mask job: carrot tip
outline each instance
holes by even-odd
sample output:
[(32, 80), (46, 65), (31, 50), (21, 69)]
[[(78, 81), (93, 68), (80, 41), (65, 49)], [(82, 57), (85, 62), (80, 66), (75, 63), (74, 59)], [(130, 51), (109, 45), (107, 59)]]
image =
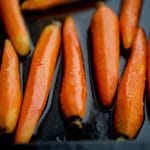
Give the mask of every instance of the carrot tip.
[(122, 142), (126, 140), (125, 136), (121, 136), (117, 138), (116, 141), (118, 142)]
[(100, 1), (101, 2), (97, 2), (96, 5), (97, 8), (101, 6), (104, 6), (106, 4), (104, 2)]
[(82, 119), (78, 117), (74, 117), (76, 118), (72, 118), (69, 123), (69, 127), (73, 130), (79, 130), (83, 128)]
[(62, 26), (62, 23), (59, 21), (52, 21), (52, 24), (57, 26), (60, 27)]
[(22, 10), (26, 9), (26, 1), (21, 4), (21, 8)]
[(127, 37), (126, 39), (127, 40), (123, 42), (123, 44), (125, 49), (129, 49), (132, 45), (133, 40), (132, 39), (131, 37)]

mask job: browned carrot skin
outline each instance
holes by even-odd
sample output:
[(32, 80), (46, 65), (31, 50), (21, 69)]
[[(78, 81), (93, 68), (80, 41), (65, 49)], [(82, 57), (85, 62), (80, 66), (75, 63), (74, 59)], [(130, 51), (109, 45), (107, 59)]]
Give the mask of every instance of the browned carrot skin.
[(54, 6), (63, 5), (61, 4), (71, 3), (75, 1), (78, 1), (76, 0), (39, 0), (41, 1), (37, 0), (27, 0), (23, 2), (21, 6), (22, 9), (25, 10), (41, 10), (54, 7)]
[(30, 45), (29, 36), (26, 28), (25, 25), (24, 21), (21, 14), (19, 4), (19, 0), (0, 0), (1, 18), (7, 33), (9, 37), (17, 52), (20, 56), (24, 56), (28, 54), (29, 53)]
[(66, 18), (63, 29), (63, 41), (64, 47), (63, 51), (64, 61), (64, 70), (63, 79), (60, 96), (60, 102), (62, 110), (63, 113), (66, 119), (68, 119), (75, 116), (79, 117), (81, 119), (75, 119), (73, 124), (76, 124), (80, 129), (82, 126), (81, 121), (83, 118), (85, 114), (86, 110), (86, 84), (85, 73), (84, 69), (82, 56), (81, 51), (81, 49), (78, 37), (76, 28), (75, 23), (72, 17), (71, 18), (70, 16)]
[(16, 126), (19, 115), (21, 104), (22, 95), (21, 92), (20, 80), (19, 69), (19, 61), (16, 53), (10, 41), (6, 39), (5, 44), (2, 59), (2, 63), (0, 71), (0, 126), (1, 130), (5, 133), (12, 133), (14, 130)]
[(29, 142), (32, 136), (37, 124), (40, 117), (45, 107), (47, 100), (52, 81), (56, 63), (57, 62), (57, 58), (59, 51), (61, 39), (61, 35), (60, 26), (52, 24), (47, 26), (42, 33), (35, 49), (35, 50), (31, 64), (25, 92), (25, 94), (20, 116), (15, 138), (15, 143), (24, 144)]
[(92, 18), (91, 27), (91, 34), (92, 42), (93, 50), (92, 48), (93, 62), (93, 66), (95, 79), (97, 86), (100, 101), (102, 105), (106, 108), (110, 107), (112, 104), (114, 95), (115, 95), (117, 87), (119, 74), (119, 26), (119, 22), (117, 17), (113, 10), (108, 7), (104, 4), (100, 4)]
[(146, 72), (146, 38), (144, 32), (141, 28), (139, 28), (136, 35), (135, 39), (133, 43), (131, 55), (129, 59), (121, 80), (120, 83), (118, 91), (117, 101), (115, 110), (114, 115), (114, 129), (116, 133), (116, 135), (123, 135), (131, 139), (135, 137), (140, 129), (142, 125), (144, 114), (144, 102), (143, 102), (145, 86)]
[(144, 0), (123, 0), (122, 9), (121, 8), (120, 19), (120, 27), (121, 37), (123, 44), (123, 45), (125, 49), (129, 49), (131, 46), (136, 34), (138, 28), (138, 24), (139, 20), (140, 12), (142, 4), (142, 1)]

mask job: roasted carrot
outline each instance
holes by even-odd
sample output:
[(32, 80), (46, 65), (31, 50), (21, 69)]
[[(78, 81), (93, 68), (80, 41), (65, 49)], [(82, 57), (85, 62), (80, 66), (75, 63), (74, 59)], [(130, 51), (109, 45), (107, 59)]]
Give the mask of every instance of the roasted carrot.
[(138, 25), (140, 13), (142, 2), (142, 0), (124, 0), (122, 4), (122, 6), (120, 14), (120, 27), (121, 37), (123, 44), (123, 45), (125, 49), (129, 49), (131, 46), (136, 34), (138, 27)]
[(19, 114), (20, 110), (22, 96), (21, 91), (20, 81), (19, 68), (19, 61), (16, 53), (10, 41), (6, 39), (5, 44), (2, 59), (2, 63), (0, 71), (0, 129), (1, 129), (3, 133), (12, 133), (14, 130), (15, 129)]
[(122, 135), (127, 137), (130, 139), (134, 138), (137, 134), (142, 125), (144, 114), (144, 110), (143, 104), (144, 106), (143, 100), (145, 87), (146, 71), (146, 38), (144, 32), (140, 27), (137, 32), (136, 36), (133, 42), (131, 55), (129, 59), (121, 80), (120, 83), (118, 91), (117, 101), (115, 110), (114, 115), (114, 129), (116, 133), (116, 135)]
[(22, 9), (25, 10), (38, 10), (45, 9), (60, 5), (73, 2), (76, 0), (39, 0), (41, 1), (37, 0), (27, 0), (23, 2), (21, 6)]
[(70, 124), (75, 127), (80, 128), (82, 127), (82, 120), (85, 114), (86, 110), (86, 83), (84, 67), (83, 62), (81, 49), (79, 41), (78, 34), (76, 28), (75, 23), (72, 17), (70, 17), (70, 16), (66, 18), (63, 29), (63, 41), (64, 47), (63, 51), (64, 63), (64, 70), (63, 79), (60, 96), (60, 101), (61, 107), (63, 114), (66, 119), (69, 119), (73, 117), (73, 120), (71, 120)]
[(100, 101), (102, 105), (106, 108), (110, 107), (112, 105), (113, 99), (114, 96), (117, 88), (119, 72), (119, 42), (119, 22), (116, 15), (115, 14), (112, 9), (111, 9), (104, 4), (100, 4), (92, 18), (91, 27), (91, 35), (93, 51), (92, 50), (93, 65), (95, 80), (97, 85), (97, 89)]
[(28, 54), (29, 52), (30, 44), (29, 39), (29, 35), (27, 31), (26, 27), (21, 14), (19, 4), (19, 0), (8, 0), (10, 1), (4, 0), (0, 0), (0, 5), (2, 21), (6, 30), (7, 33), (18, 54), (22, 56), (24, 56)]
[(51, 24), (46, 27), (42, 33), (38, 42), (36, 46), (35, 50), (31, 64), (26, 88), (25, 93), (23, 104), (21, 111), (21, 114), (19, 118), (18, 128), (17, 129), (15, 139), (15, 143), (28, 143), (30, 140), (36, 127), (38, 121), (43, 111), (46, 104), (53, 77), (54, 72), (57, 59), (59, 51), (61, 38), (60, 26), (59, 26), (55, 24)]

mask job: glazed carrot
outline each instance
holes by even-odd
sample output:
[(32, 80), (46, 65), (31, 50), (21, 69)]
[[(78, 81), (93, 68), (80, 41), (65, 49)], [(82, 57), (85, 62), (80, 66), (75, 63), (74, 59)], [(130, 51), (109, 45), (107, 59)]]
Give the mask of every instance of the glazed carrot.
[(120, 16), (120, 28), (121, 36), (124, 48), (126, 49), (130, 48), (135, 37), (138, 27), (138, 25), (140, 13), (142, 2), (142, 0), (124, 0), (123, 2), (121, 11)]
[(20, 81), (19, 68), (19, 61), (16, 53), (10, 41), (6, 39), (5, 44), (2, 59), (2, 63), (0, 73), (0, 126), (1, 130), (5, 133), (12, 133), (14, 130), (15, 129), (19, 114), (21, 103), (22, 96), (21, 91)]
[(73, 117), (73, 120), (70, 121), (71, 125), (74, 125), (81, 129), (82, 125), (82, 120), (85, 114), (86, 108), (86, 83), (85, 74), (82, 57), (80, 44), (79, 41), (75, 23), (72, 17), (70, 17), (70, 16), (66, 18), (63, 29), (63, 41), (64, 47), (63, 51), (64, 59), (64, 70), (63, 79), (60, 96), (60, 101), (61, 107), (63, 114), (66, 119), (69, 119)]
[(9, 37), (16, 50), (19, 55), (24, 56), (28, 54), (29, 52), (30, 43), (29, 42), (29, 36), (26, 28), (20, 11), (19, 4), (19, 0), (8, 0), (10, 1), (4, 0), (0, 0), (1, 15), (4, 26)]
[(133, 43), (131, 55), (129, 59), (121, 80), (120, 83), (118, 91), (117, 101), (115, 110), (114, 115), (114, 128), (117, 135), (122, 135), (127, 137), (130, 139), (134, 138), (137, 134), (142, 125), (144, 115), (143, 104), (144, 91), (145, 87), (146, 71), (146, 38), (144, 32), (140, 27), (137, 32), (137, 34)]
[(45, 107), (47, 100), (52, 81), (56, 63), (58, 54), (59, 52), (61, 36), (60, 30), (60, 26), (52, 24), (47, 26), (42, 33), (38, 42), (36, 46), (35, 50), (31, 64), (25, 92), (25, 94), (22, 108), (18, 126), (16, 133), (15, 139), (15, 143), (28, 143), (30, 140), (36, 127), (38, 121)]
[(91, 34), (93, 50), (92, 53), (94, 73), (95, 79), (97, 86), (98, 96), (99, 94), (101, 104), (106, 108), (110, 107), (112, 105), (113, 99), (114, 96), (117, 88), (119, 72), (119, 25), (117, 17), (113, 11), (113, 10), (108, 7), (104, 4), (100, 4), (92, 18), (91, 27)]
[(37, 10), (50, 8), (55, 6), (64, 4), (73, 2), (76, 0), (39, 0), (41, 1), (37, 0), (27, 0), (23, 2), (21, 6), (22, 9), (25, 10)]

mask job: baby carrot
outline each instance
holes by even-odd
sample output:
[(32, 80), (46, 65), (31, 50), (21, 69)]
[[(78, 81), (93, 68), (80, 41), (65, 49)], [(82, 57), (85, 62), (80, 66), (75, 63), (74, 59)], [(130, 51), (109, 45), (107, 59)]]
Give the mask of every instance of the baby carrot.
[(18, 54), (22, 56), (24, 56), (28, 54), (29, 52), (30, 44), (29, 40), (29, 36), (22, 17), (20, 10), (19, 4), (19, 0), (0, 0), (1, 18), (7, 33)]
[(137, 31), (138, 27), (139, 18), (142, 2), (142, 0), (124, 0), (123, 2), (121, 11), (120, 16), (120, 28), (121, 36), (124, 48), (127, 49), (131, 47), (133, 41)]
[(52, 7), (59, 5), (60, 5), (73, 2), (75, 0), (39, 0), (41, 1), (37, 0), (27, 0), (23, 2), (21, 6), (22, 9), (25, 10), (37, 10), (44, 9)]
[(2, 63), (0, 71), (0, 126), (1, 130), (5, 133), (12, 133), (14, 130), (15, 129), (19, 114), (20, 110), (22, 96), (21, 91), (20, 79), (19, 70), (19, 61), (16, 53), (10, 41), (9, 40), (5, 40), (5, 44), (2, 59)]
[(144, 32), (140, 27), (137, 32), (136, 36), (133, 42), (132, 50), (131, 55), (129, 59), (121, 80), (120, 83), (118, 91), (117, 101), (115, 110), (114, 115), (114, 129), (116, 133), (116, 135), (122, 135), (127, 137), (130, 139), (134, 138), (137, 134), (142, 125), (144, 114), (143, 105), (143, 100), (145, 87), (146, 71), (146, 38)]
[(97, 85), (97, 89), (100, 101), (102, 105), (106, 108), (110, 107), (112, 104), (114, 96), (116, 92), (118, 82), (119, 74), (119, 42), (120, 44), (119, 37), (119, 22), (117, 17), (113, 10), (108, 7), (104, 4), (100, 4), (92, 18), (91, 27), (91, 36), (93, 49), (92, 54), (93, 61), (93, 65), (95, 80)]
[(86, 108), (86, 83), (85, 74), (82, 56), (81, 49), (78, 37), (76, 28), (75, 23), (72, 17), (70, 17), (70, 16), (66, 18), (63, 29), (63, 41), (64, 47), (63, 51), (64, 61), (64, 70), (63, 79), (60, 96), (60, 102), (62, 111), (65, 118), (68, 119), (73, 118), (70, 123), (71, 126), (76, 126), (74, 127), (81, 128), (82, 126), (82, 120), (85, 114)]
[(36, 46), (34, 54), (32, 60), (26, 87), (24, 99), (18, 126), (16, 133), (15, 139), (15, 143), (27, 143), (30, 141), (39, 119), (45, 107), (47, 100), (52, 81), (56, 63), (58, 54), (59, 52), (61, 37), (60, 26), (59, 26), (55, 24), (51, 24), (46, 27), (45, 28), (41, 35), (39, 40)]

